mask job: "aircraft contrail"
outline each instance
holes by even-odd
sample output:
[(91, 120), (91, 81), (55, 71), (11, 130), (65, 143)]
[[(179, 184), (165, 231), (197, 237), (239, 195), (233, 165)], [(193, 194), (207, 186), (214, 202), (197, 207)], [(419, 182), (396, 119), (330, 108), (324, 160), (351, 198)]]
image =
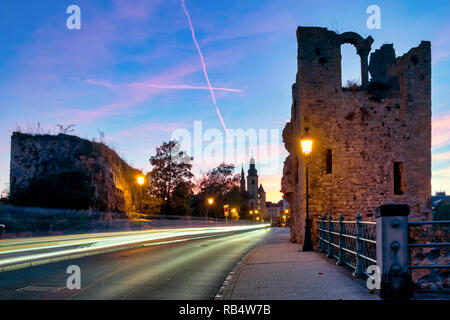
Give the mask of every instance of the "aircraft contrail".
[[(133, 83), (128, 86), (135, 87), (146, 87), (160, 89), (182, 89), (203, 90), (208, 90), (209, 88), (210, 87), (201, 86), (183, 85), (185, 84), (177, 85), (166, 85), (147, 83)], [(227, 88), (215, 87), (210, 88), (214, 91), (238, 92), (242, 92), (244, 90), (239, 89)]]
[[(209, 87), (205, 86), (198, 86), (182, 84), (177, 84), (173, 85), (169, 84), (159, 84), (143, 82), (135, 82), (127, 84), (114, 84), (108, 81), (96, 80), (91, 79), (83, 80), (83, 81), (90, 84), (95, 85), (103, 86), (112, 89), (123, 87), (144, 87), (160, 89), (189, 90), (209, 90)], [(212, 90), (216, 91), (235, 92), (239, 93), (244, 91), (241, 89), (228, 88), (218, 87), (212, 87)], [(76, 78), (72, 77), (71, 80), (81, 80)]]
[(202, 52), (196, 39), (196, 38), (190, 15), (185, 5), (185, 0), (181, 0), (181, 4), (186, 15), (192, 35), (192, 38), (195, 45), (199, 54), (202, 65), (203, 66), (203, 70), (208, 87), (219, 118), (225, 131), (227, 133), (227, 129), (216, 102), (214, 91), (212, 87), (207, 73), (206, 66)]

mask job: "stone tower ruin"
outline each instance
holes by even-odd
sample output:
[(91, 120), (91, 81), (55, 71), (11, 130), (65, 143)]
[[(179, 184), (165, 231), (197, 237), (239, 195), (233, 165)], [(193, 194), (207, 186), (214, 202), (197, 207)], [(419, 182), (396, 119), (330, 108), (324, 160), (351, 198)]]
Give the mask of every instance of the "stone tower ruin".
[[(316, 243), (316, 222), (318, 217), (332, 215), (335, 220), (342, 212), (347, 220), (354, 220), (356, 212), (361, 212), (364, 220), (373, 220), (375, 208), (386, 203), (405, 203), (411, 207), (410, 220), (428, 219), (431, 212), (431, 44), (426, 40), (402, 56), (397, 58), (392, 44), (386, 44), (369, 55), (373, 41), (372, 37), (364, 38), (353, 32), (338, 34), (325, 28), (315, 27), (299, 27), (297, 31), (298, 49), (298, 69), (295, 83), (292, 87), (292, 100), (291, 118), (284, 128), (283, 139), (289, 154), (285, 161), (282, 182), (282, 191), (292, 210), (291, 237), (293, 242), (303, 243), (305, 219), (305, 159), (301, 151), (299, 142), (306, 129), (313, 140), (313, 148), (309, 160), (309, 189), (310, 217), (312, 221), (313, 242)], [(361, 61), (361, 85), (343, 88), (341, 77), (341, 45), (347, 43), (354, 45)]]

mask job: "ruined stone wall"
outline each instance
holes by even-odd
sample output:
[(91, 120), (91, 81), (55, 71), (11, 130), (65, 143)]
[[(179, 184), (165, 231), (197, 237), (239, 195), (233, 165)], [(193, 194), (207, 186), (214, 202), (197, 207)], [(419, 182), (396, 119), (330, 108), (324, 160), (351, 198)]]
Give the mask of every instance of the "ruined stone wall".
[(14, 132), (11, 139), (10, 184), (10, 192), (12, 200), (17, 195), (26, 190), (34, 179), (77, 168), (86, 172), (94, 191), (94, 203), (92, 209), (107, 211), (131, 212), (138, 199), (139, 189), (136, 183), (137, 176), (142, 174), (139, 170), (133, 169), (127, 164), (112, 150), (103, 144), (89, 141), (78, 137), (64, 134), (54, 135), (31, 135)]
[[(298, 69), (296, 82), (292, 88), (293, 101), (290, 122), (286, 124), (283, 134), (284, 144), (290, 155), (285, 160), (282, 182), (282, 190), (292, 209), (291, 241), (303, 244), (305, 212), (305, 159), (300, 150), (299, 142), (307, 127), (313, 140), (313, 150), (308, 160), (309, 166), (310, 215), (313, 221), (313, 242), (316, 243), (316, 220), (319, 216), (332, 214), (335, 219), (342, 212), (348, 220), (354, 220), (356, 212), (361, 212), (364, 220), (373, 220), (375, 207), (392, 202), (408, 204), (411, 209), (410, 220), (429, 219), (431, 212), (431, 45), (425, 41), (397, 59), (392, 45), (384, 45), (370, 55), (370, 64), (367, 59), (373, 39), (369, 37), (365, 39), (355, 33), (337, 34), (324, 28), (299, 27), (297, 31), (298, 45)], [(353, 44), (361, 58), (362, 86), (343, 90), (341, 80), (341, 57), (340, 48), (343, 43)], [(402, 188), (403, 194), (394, 194), (394, 162), (401, 163)], [(327, 148), (332, 152), (332, 173), (326, 173), (326, 158)], [(366, 77), (370, 71), (371, 81)]]

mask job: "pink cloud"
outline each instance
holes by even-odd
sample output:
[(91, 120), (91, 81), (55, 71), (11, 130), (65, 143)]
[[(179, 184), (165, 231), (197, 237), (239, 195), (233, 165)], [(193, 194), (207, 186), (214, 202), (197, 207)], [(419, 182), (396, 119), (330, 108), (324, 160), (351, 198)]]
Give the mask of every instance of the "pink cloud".
[(450, 161), (450, 152), (444, 152), (442, 153), (432, 154), (432, 157), (433, 161)]
[(450, 178), (450, 166), (443, 169), (433, 171), (433, 178), (439, 178), (437, 177), (444, 178)]
[(108, 136), (108, 139), (114, 140), (120, 138), (136, 137), (137, 136), (142, 137), (149, 134), (155, 135), (155, 132), (159, 132), (170, 133), (184, 125), (181, 123), (161, 123), (146, 123), (142, 125), (126, 129), (119, 130), (112, 135)]
[[(209, 87), (203, 86), (197, 86), (182, 84), (174, 85), (169, 83), (179, 82), (185, 77), (194, 73), (201, 71), (201, 67), (193, 56), (190, 60), (186, 59), (183, 64), (172, 66), (157, 74), (141, 81), (125, 84), (115, 84), (109, 81), (88, 79), (84, 82), (94, 85), (103, 86), (112, 89), (121, 89), (119, 93), (121, 97), (115, 101), (95, 108), (90, 110), (80, 109), (66, 109), (56, 113), (52, 114), (52, 117), (77, 117), (78, 122), (89, 122), (99, 118), (117, 115), (123, 113), (127, 113), (132, 112), (132, 108), (158, 94), (160, 94), (168, 90), (209, 90)], [(215, 87), (214, 90), (225, 92), (242, 92), (241, 89), (219, 87)], [(80, 80), (76, 77), (72, 77), (71, 80)]]
[(243, 16), (235, 17), (231, 16), (230, 20), (226, 23), (222, 22), (220, 27), (211, 28), (210, 33), (211, 35), (207, 37), (202, 42), (206, 43), (214, 41), (220, 41), (232, 39), (248, 37), (263, 34), (295, 30), (297, 25), (290, 15), (278, 12), (270, 7), (268, 7), (258, 11), (251, 12)]
[(121, 86), (113, 84), (107, 81), (97, 80), (88, 79), (84, 81), (87, 82), (85, 83), (96, 85), (103, 86), (107, 87), (111, 89), (119, 88)]
[(433, 193), (439, 191), (445, 191), (449, 192), (450, 190), (450, 166), (443, 169), (433, 171), (432, 178), (432, 191)]
[(446, 115), (441, 116), (438, 118), (433, 119), (432, 124), (432, 144), (433, 148), (442, 147), (442, 146), (450, 144), (450, 114), (446, 114)]
[[(90, 122), (97, 119), (120, 114), (132, 112), (132, 108), (141, 103), (148, 100), (153, 95), (158, 94), (164, 90), (150, 87), (137, 87), (128, 87), (128, 90), (124, 90), (118, 94), (121, 96), (115, 101), (94, 108), (89, 110), (81, 109), (67, 108), (58, 112), (50, 114), (53, 118), (68, 117), (72, 119), (75, 117), (79, 123), (84, 122)], [(168, 68), (160, 73), (145, 80), (145, 82), (158, 83), (171, 82), (190, 74), (198, 70), (198, 68), (191, 64), (186, 63), (184, 64)], [(91, 80), (90, 83), (93, 84), (114, 87), (114, 84), (104, 81), (97, 81)]]
[(442, 28), (440, 32), (432, 42), (433, 48), (433, 54), (432, 61), (433, 63), (437, 63), (442, 61), (447, 60), (450, 55), (450, 25), (445, 26), (447, 27)]
[(127, 0), (114, 0), (113, 3), (116, 15), (121, 18), (132, 19), (145, 19), (149, 17), (152, 11), (153, 11), (160, 5), (161, 1), (157, 0), (145, 1), (133, 1), (131, 2)]

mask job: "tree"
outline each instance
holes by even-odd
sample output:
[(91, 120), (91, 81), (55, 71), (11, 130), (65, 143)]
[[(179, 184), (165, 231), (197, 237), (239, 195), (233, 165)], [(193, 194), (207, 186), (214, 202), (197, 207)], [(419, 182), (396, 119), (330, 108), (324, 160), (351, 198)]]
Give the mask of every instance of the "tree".
[(434, 215), (434, 220), (449, 220), (450, 218), (450, 201), (446, 200), (441, 200), (436, 206), (436, 211)]
[(162, 210), (163, 214), (175, 213), (182, 214), (186, 214), (180, 207), (186, 206), (192, 191), (192, 181), (193, 175), (191, 171), (192, 167), (191, 161), (194, 159), (189, 157), (185, 152), (180, 150), (180, 145), (177, 141), (173, 140), (168, 142), (165, 142), (160, 146), (156, 148), (156, 155), (150, 157), (150, 162), (153, 168), (149, 175), (150, 179), (150, 194), (163, 200)]
[(234, 174), (234, 165), (222, 163), (218, 167), (213, 169), (209, 171), (201, 178), (199, 182), (200, 190), (203, 193), (207, 193), (218, 196), (223, 196), (230, 191), (238, 184), (240, 177), (238, 174)]
[[(217, 217), (223, 217), (223, 205), (228, 204), (232, 208), (240, 208), (244, 202), (238, 186), (240, 179), (240, 174), (234, 174), (234, 165), (222, 163), (217, 167), (205, 173), (199, 181), (198, 188), (200, 191), (197, 197), (198, 210), (204, 215), (208, 214)], [(207, 199), (210, 197), (214, 198), (214, 203), (212, 208), (208, 208)]]
[(151, 196), (147, 194), (144, 194), (142, 198), (142, 214), (151, 216), (159, 214), (163, 205), (163, 200), (160, 198)]

